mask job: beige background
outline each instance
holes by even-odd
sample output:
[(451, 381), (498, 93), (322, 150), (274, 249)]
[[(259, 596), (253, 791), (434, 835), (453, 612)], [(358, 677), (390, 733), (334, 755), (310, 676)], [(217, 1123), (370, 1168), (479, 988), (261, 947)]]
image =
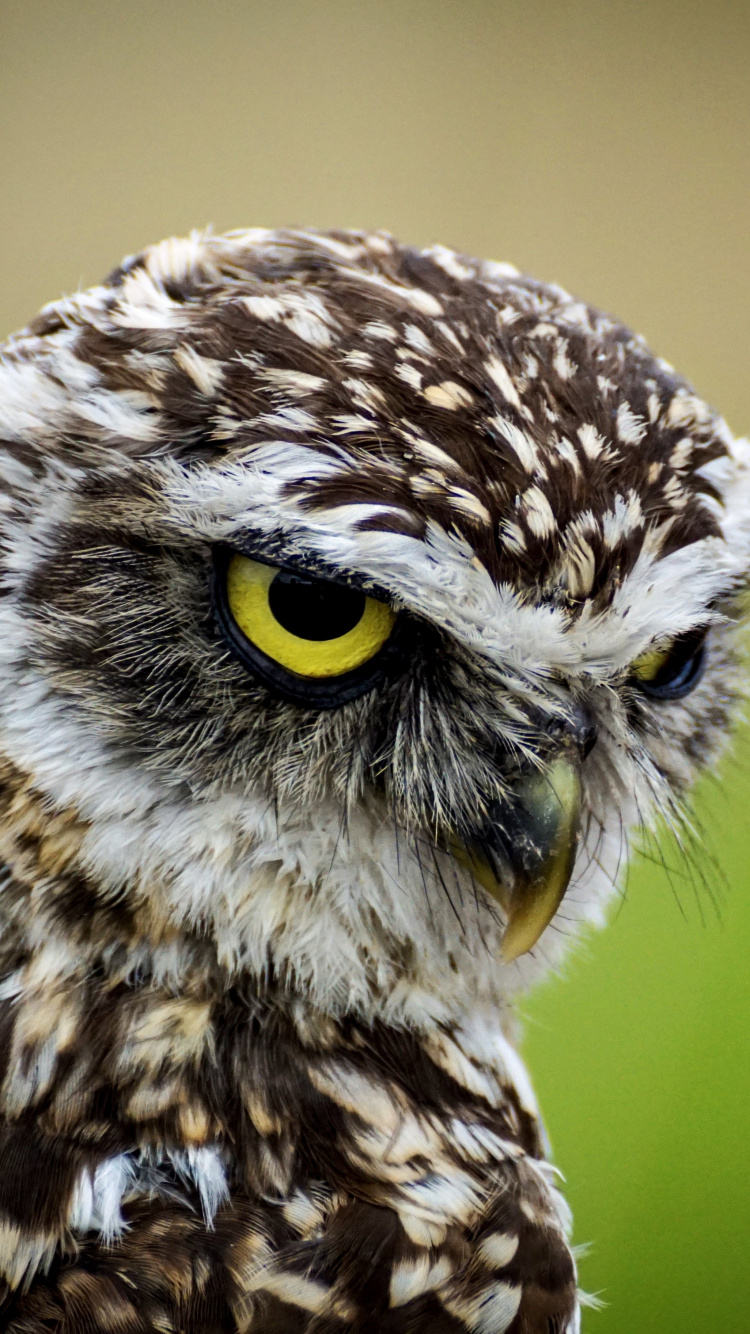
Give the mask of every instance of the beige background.
[(555, 279), (634, 324), (721, 408), (737, 428), (750, 426), (750, 263), (748, 259), (750, 151), (750, 4), (572, 0), (565, 2), (440, 0), (216, 0), (202, 4), (184, 0), (8, 0), (0, 5), (0, 333), (17, 326), (58, 293), (98, 279), (122, 256), (163, 235), (211, 223), (218, 228), (255, 224), (377, 225), (417, 242), (439, 241), (519, 264), (542, 278)]
[[(23, 324), (43, 302), (103, 276), (122, 256), (164, 235), (212, 223), (219, 229), (256, 224), (372, 225), (417, 242), (439, 241), (516, 264), (612, 310), (635, 326), (723, 412), (737, 432), (750, 429), (750, 4), (713, 2), (417, 0), (178, 0), (0, 0), (0, 335)], [(678, 862), (671, 888), (662, 870), (644, 867), (633, 878), (623, 908), (607, 932), (586, 949), (565, 984), (550, 986), (531, 1004), (528, 1049), (577, 1218), (577, 1239), (594, 1242), (583, 1283), (602, 1291), (610, 1307), (585, 1323), (594, 1334), (744, 1334), (748, 1327), (750, 1028), (750, 876), (750, 745), (744, 744), (720, 796), (698, 806), (728, 880), (719, 926), (700, 878)]]

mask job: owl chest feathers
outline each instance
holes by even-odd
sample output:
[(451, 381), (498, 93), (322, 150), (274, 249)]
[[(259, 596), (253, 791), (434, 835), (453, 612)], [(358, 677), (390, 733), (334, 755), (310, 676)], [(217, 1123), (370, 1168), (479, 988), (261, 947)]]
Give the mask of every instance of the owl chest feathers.
[(566, 1240), (568, 1214), (544, 1159), (540, 1128), (525, 1070), (496, 1020), (419, 1032), (328, 1015), (282, 988), (269, 972), (265, 987), (236, 976), (228, 986), (207, 950), (178, 987), (154, 981), (145, 968), (125, 978), (114, 947), (75, 972), (54, 976), (43, 946), (5, 973), (1, 1013), (3, 1061), (0, 1194), (0, 1256), (6, 1329), (42, 1331), (52, 1311), (63, 1329), (93, 1328), (158, 1329), (158, 1313), (183, 1312), (189, 1330), (394, 1330), (524, 1330), (539, 1304), (561, 1330), (575, 1327), (575, 1270)]

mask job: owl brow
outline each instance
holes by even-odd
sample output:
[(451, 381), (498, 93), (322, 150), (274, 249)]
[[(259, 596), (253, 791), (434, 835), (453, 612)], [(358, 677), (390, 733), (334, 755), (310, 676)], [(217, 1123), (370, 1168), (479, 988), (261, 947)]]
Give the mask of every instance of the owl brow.
[(286, 534), (257, 534), (245, 530), (227, 542), (214, 544), (213, 550), (215, 555), (226, 557), (227, 552), (237, 552), (261, 563), (292, 573), (298, 573), (310, 578), (319, 579), (344, 587), (358, 589), (384, 602), (392, 603), (397, 599), (393, 591), (364, 573), (348, 568), (344, 570), (312, 552), (299, 550), (297, 546), (291, 544)]

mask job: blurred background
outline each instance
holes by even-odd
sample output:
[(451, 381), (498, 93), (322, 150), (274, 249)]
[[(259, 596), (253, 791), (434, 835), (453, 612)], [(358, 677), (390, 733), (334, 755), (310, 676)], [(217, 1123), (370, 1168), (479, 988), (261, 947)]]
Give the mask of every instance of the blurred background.
[[(441, 242), (518, 265), (615, 312), (646, 335), (742, 433), (750, 429), (750, 5), (712, 0), (565, 0), (210, 0), (0, 0), (0, 337), (26, 322), (43, 302), (102, 277), (122, 256), (164, 236), (212, 223), (215, 228), (288, 224), (384, 227), (415, 243)], [(575, 1240), (590, 1245), (581, 1281), (608, 1304), (585, 1318), (586, 1334), (737, 1334), (747, 1330), (750, 1223), (750, 826), (750, 740), (741, 735), (733, 759), (696, 796), (696, 821), (707, 849), (692, 872), (669, 844), (635, 866), (609, 931), (585, 944), (567, 970), (526, 1003), (526, 1048), (575, 1215)]]

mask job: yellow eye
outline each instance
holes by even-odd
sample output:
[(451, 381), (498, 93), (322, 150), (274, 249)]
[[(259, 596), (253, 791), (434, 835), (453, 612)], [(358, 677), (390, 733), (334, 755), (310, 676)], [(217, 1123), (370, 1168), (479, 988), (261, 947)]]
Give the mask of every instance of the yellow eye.
[(671, 701), (685, 697), (700, 681), (706, 663), (706, 628), (698, 627), (649, 650), (637, 658), (631, 666), (631, 679), (641, 692), (654, 700)]
[(645, 683), (654, 682), (669, 660), (673, 645), (670, 643), (665, 646), (651, 649), (638, 657), (633, 663), (631, 669), (631, 674), (637, 681)]
[(235, 553), (227, 561), (225, 577), (226, 601), (232, 619), (250, 645), (274, 664), (311, 682), (338, 678), (355, 671), (371, 661), (385, 645), (393, 629), (397, 614), (390, 606), (356, 589), (274, 567)]

